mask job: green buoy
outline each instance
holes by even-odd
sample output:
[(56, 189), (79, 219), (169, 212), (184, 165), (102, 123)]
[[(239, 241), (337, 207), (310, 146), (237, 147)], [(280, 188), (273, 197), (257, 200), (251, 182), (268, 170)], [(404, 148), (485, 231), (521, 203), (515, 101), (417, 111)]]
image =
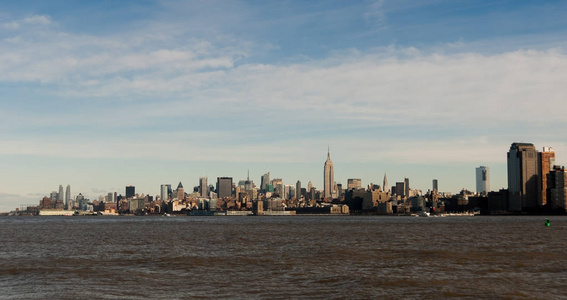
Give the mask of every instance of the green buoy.
[(550, 220), (548, 219), (546, 219), (545, 224), (546, 227), (549, 227), (550, 225)]

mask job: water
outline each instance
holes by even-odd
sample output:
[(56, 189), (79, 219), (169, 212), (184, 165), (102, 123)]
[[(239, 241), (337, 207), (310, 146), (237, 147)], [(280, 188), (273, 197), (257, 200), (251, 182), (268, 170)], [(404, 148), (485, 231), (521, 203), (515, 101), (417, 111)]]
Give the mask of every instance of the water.
[(292, 298), (365, 298), (411, 298), (415, 299), (451, 298), (567, 299), (565, 287), (567, 280), (567, 217), (551, 217), (551, 227), (545, 227), (545, 217), (455, 217), (433, 218), (356, 216), (211, 217), (157, 217), (0, 217), (0, 299), (126, 299), (255, 298), (285, 299)]

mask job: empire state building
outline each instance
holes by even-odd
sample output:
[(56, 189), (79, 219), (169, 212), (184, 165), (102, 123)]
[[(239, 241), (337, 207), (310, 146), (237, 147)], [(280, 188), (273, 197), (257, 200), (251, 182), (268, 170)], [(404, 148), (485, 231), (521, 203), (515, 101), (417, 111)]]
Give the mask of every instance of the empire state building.
[(331, 160), (330, 159), (330, 153), (328, 149), (328, 156), (326, 161), (324, 165), (324, 198), (332, 198), (333, 194), (334, 182), (334, 173), (333, 164)]

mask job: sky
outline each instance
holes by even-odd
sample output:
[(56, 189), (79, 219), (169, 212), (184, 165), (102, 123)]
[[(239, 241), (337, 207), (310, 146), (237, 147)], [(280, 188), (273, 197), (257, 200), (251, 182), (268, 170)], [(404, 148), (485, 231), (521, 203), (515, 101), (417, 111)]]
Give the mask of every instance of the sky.
[(482, 165), (490, 167), (492, 191), (507, 187), (506, 154), (512, 142), (531, 142), (540, 150), (545, 146), (554, 147), (557, 163), (564, 166), (567, 153), (566, 129), (567, 35), (567, 1), (484, 1), (480, 0), (364, 1), (30, 1), (2, 1), (0, 19), (0, 213), (24, 205), (37, 205), (42, 197), (70, 184), (73, 196), (80, 193), (92, 199), (110, 192), (125, 193), (125, 186), (134, 185), (138, 193), (157, 195), (161, 184), (183, 184), (186, 190), (198, 184), (198, 178), (205, 175), (213, 185), (221, 175), (245, 180), (249, 169), (251, 179), (259, 184), (261, 175), (269, 170), (272, 178), (282, 178), (285, 184), (313, 182), (315, 188), (322, 188), (324, 163), (329, 148), (337, 183), (346, 184), (348, 178), (362, 178), (362, 184), (381, 184), (385, 173), (391, 186), (408, 176), (411, 188), (427, 191), (438, 178), (440, 191), (456, 193), (463, 188), (475, 191), (475, 168)]

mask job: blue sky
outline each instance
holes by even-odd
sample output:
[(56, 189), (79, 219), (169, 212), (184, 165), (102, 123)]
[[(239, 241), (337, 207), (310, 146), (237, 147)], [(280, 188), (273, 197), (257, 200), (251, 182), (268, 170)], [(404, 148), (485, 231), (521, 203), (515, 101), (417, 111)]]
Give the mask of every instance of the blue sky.
[(212, 183), (218, 175), (244, 179), (248, 170), (257, 183), (268, 167), (273, 178), (283, 178), (285, 184), (310, 181), (321, 189), (323, 164), (330, 145), (336, 181), (344, 184), (348, 178), (362, 178), (363, 184), (380, 183), (385, 172), (391, 184), (409, 177), (411, 187), (426, 191), (435, 177), (442, 191), (457, 192), (462, 188), (474, 190), (474, 168), (482, 164), (491, 168), (491, 189), (506, 188), (506, 152), (513, 141), (533, 142), (538, 149), (546, 145), (555, 148), (558, 163), (563, 165), (567, 146), (563, 132), (565, 125), (565, 85), (567, 81), (566, 28), (567, 3), (559, 1), (436, 1), (4, 1), (0, 10), (0, 176), (0, 211), (7, 211), (21, 204), (34, 204), (61, 184), (92, 198), (112, 192), (124, 193), (124, 185), (135, 185), (140, 193), (159, 194), (159, 184), (183, 182), (186, 187), (197, 185), (199, 176), (206, 175)]

